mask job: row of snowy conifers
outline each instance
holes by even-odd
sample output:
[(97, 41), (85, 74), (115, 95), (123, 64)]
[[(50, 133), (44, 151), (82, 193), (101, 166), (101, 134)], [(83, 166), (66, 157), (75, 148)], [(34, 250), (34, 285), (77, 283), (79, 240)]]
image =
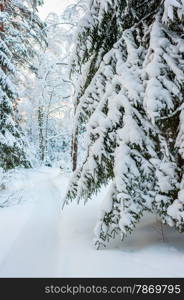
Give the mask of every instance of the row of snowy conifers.
[(184, 0), (178, 0), (102, 0), (91, 1), (89, 10), (79, 25), (73, 61), (73, 75), (79, 74), (76, 84), (76, 118), (74, 134), (80, 132), (80, 128), (85, 125), (87, 130), (86, 139), (87, 150), (85, 159), (81, 167), (76, 170), (71, 181), (67, 196), (66, 203), (75, 198), (87, 200), (103, 186), (109, 184), (109, 190), (104, 200), (95, 232), (95, 243), (97, 248), (105, 244), (119, 233), (123, 237), (133, 230), (145, 211), (149, 211), (158, 214), (163, 222), (176, 227), (181, 233), (184, 229), (184, 200), (183, 177), (184, 141), (184, 114), (183, 110), (184, 56)]
[(21, 121), (17, 114), (17, 109), (20, 96), (21, 82), (25, 74), (31, 77), (35, 71), (34, 60), (35, 56), (38, 55), (38, 49), (44, 45), (46, 45), (46, 41), (44, 31), (44, 24), (39, 18), (37, 12), (37, 6), (44, 2), (41, 0), (1, 0), (0, 3), (0, 167), (5, 170), (17, 167), (18, 166), (27, 167), (31, 166), (29, 149), (24, 135), (21, 129), (20, 124)]

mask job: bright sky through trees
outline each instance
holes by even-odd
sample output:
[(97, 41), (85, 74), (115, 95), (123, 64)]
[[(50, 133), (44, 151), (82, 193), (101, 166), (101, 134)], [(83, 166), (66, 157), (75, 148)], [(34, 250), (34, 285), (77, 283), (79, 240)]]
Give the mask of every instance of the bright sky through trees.
[(43, 6), (39, 9), (39, 14), (42, 19), (45, 19), (50, 12), (54, 12), (58, 14), (59, 14), (64, 10), (67, 5), (69, 5), (75, 1), (73, 0), (45, 0), (45, 2)]

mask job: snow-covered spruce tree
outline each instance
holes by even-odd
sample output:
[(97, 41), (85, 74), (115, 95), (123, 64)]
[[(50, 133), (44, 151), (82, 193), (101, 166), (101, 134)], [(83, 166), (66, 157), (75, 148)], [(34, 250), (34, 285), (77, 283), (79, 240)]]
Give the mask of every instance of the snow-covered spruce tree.
[[(154, 203), (155, 207), (161, 215), (163, 221), (171, 225), (175, 225), (179, 231), (184, 231), (184, 218), (182, 217), (184, 207), (179, 200), (178, 212), (176, 208), (178, 201), (177, 197), (181, 195), (179, 183), (181, 179), (183, 171), (183, 163), (181, 153), (181, 145), (179, 140), (182, 135), (178, 131), (179, 123), (181, 128), (183, 127), (180, 121), (182, 115), (183, 105), (183, 95), (184, 73), (183, 69), (184, 63), (183, 54), (184, 44), (182, 36), (184, 32), (183, 21), (184, 5), (183, 1), (166, 1), (164, 3), (164, 7), (159, 10), (150, 29), (149, 40), (149, 46), (143, 67), (143, 74), (145, 91), (144, 100), (144, 107), (151, 122), (156, 125), (159, 129), (162, 140), (167, 146), (167, 150), (166, 154), (170, 153), (172, 162), (177, 166), (177, 174), (173, 175), (176, 179), (172, 188), (170, 191), (172, 167), (167, 165), (161, 156), (162, 161), (155, 174), (159, 180), (159, 188), (162, 195), (166, 196), (165, 200), (160, 201), (159, 194), (155, 198)], [(167, 210), (162, 210), (163, 203), (165, 201)], [(170, 199), (167, 198), (169, 194)]]
[(23, 135), (15, 119), (15, 110), (14, 106), (16, 102), (17, 96), (16, 88), (12, 82), (9, 74), (13, 74), (15, 71), (14, 67), (11, 62), (11, 53), (5, 44), (1, 39), (0, 41), (0, 56), (1, 60), (0, 77), (0, 167), (6, 169), (13, 168), (17, 166), (21, 166), (30, 167), (30, 163), (27, 157), (26, 153), (26, 149)]
[[(170, 0), (164, 2), (165, 8), (162, 20), (163, 24), (159, 32), (156, 25), (156, 29), (158, 33), (157, 36), (160, 42), (162, 50), (160, 53), (160, 59), (157, 52), (155, 58), (157, 62), (161, 59), (165, 66), (159, 69), (161, 73), (159, 77), (160, 82), (164, 88), (162, 96), (158, 102), (158, 96), (154, 98), (157, 100), (154, 109), (157, 115), (157, 121), (168, 142), (169, 148), (174, 157), (179, 169), (179, 175), (180, 181), (178, 194), (175, 195), (173, 203), (168, 207), (165, 221), (172, 226), (175, 226), (180, 232), (184, 232), (184, 218), (183, 177), (183, 130), (184, 126), (183, 119), (184, 72), (184, 59), (183, 55), (184, 51), (184, 43), (183, 39), (184, 29), (184, 1), (168, 1)], [(157, 112), (160, 106), (160, 116)], [(168, 94), (166, 94), (166, 90), (168, 90)], [(149, 111), (152, 111), (153, 106)], [(165, 74), (165, 79), (163, 75), (163, 74)]]
[[(99, 190), (102, 185), (110, 182), (109, 190), (102, 206), (100, 218), (95, 231), (96, 236), (95, 241), (96, 246), (105, 245), (109, 239), (119, 233), (124, 237), (127, 233), (131, 232), (146, 210), (159, 214), (163, 221), (171, 225), (175, 225), (182, 232), (184, 223), (180, 212), (178, 221), (176, 215), (172, 215), (174, 203), (178, 202), (177, 198), (182, 165), (178, 150), (175, 145), (179, 120), (179, 114), (183, 98), (183, 81), (184, 77), (182, 69), (183, 62), (182, 51), (183, 43), (181, 36), (183, 29), (182, 16), (184, 3), (180, 1), (113, 1), (92, 1), (89, 13), (84, 20), (88, 20), (88, 33), (87, 35), (85, 22), (78, 35), (78, 43), (73, 71), (81, 72), (77, 92), (79, 96), (76, 111), (76, 126), (85, 121), (88, 135), (86, 158), (82, 166), (74, 174), (67, 195), (67, 200), (75, 198), (86, 200)], [(106, 14), (106, 26), (114, 17), (113, 33), (109, 31), (107, 47), (103, 48), (103, 35), (99, 33), (102, 25), (101, 21)], [(95, 68), (91, 68), (91, 62), (95, 56), (100, 57)], [(97, 6), (96, 15), (92, 13)], [(181, 211), (181, 202), (178, 207)], [(79, 57), (79, 51), (81, 47), (80, 53), (81, 61)]]
[(0, 6), (1, 13), (0, 16), (0, 90), (0, 153), (0, 167), (4, 168), (5, 170), (19, 166), (30, 167), (31, 165), (28, 154), (26, 141), (23, 133), (19, 125), (17, 113), (17, 103), (19, 96), (17, 85), (18, 78), (17, 76), (20, 66), (31, 66), (30, 62), (33, 55), (33, 41), (38, 39), (35, 28), (40, 28), (41, 24), (39, 20), (34, 13), (35, 7), (30, 10), (29, 7), (32, 1), (23, 1), (8, 0), (6, 1), (1, 1)]
[[(78, 112), (76, 112), (76, 120), (79, 117), (82, 122), (92, 114), (93, 110), (96, 106), (96, 102), (98, 98), (98, 86), (97, 90), (93, 90), (92, 101), (84, 97), (81, 102), (81, 98), (90, 84), (94, 75), (99, 68), (101, 62), (104, 56), (113, 46), (116, 41), (120, 38), (123, 31), (124, 30), (131, 27), (141, 15), (146, 15), (146, 10), (144, 6), (135, 1), (126, 1), (118, 0), (114, 1), (110, 0), (104, 1), (89, 1), (89, 10), (88, 12), (79, 25), (78, 37), (74, 51), (73, 70), (79, 74), (78, 79), (76, 83), (76, 90), (74, 104), (75, 108)], [(77, 164), (77, 146), (74, 145), (73, 153), (74, 159), (74, 171)], [(74, 128), (74, 140), (76, 137), (81, 130), (80, 121)], [(150, 1), (150, 10), (156, 8), (155, 1)], [(99, 86), (100, 91), (106, 84), (106, 80), (103, 80)], [(140, 10), (136, 12), (136, 14), (134, 10)], [(79, 111), (79, 115), (77, 118), (77, 115)]]
[(45, 24), (42, 22), (37, 14), (36, 5), (39, 1), (31, 0), (26, 0), (22, 1), (18, 0), (6, 0), (4, 7), (4, 11), (2, 12), (0, 22), (3, 23), (3, 31), (1, 31), (1, 37), (8, 47), (12, 54), (12, 58), (15, 65), (20, 68), (20, 66), (32, 68), (34, 71), (33, 59), (39, 50), (39, 46), (44, 46), (46, 41), (45, 36)]

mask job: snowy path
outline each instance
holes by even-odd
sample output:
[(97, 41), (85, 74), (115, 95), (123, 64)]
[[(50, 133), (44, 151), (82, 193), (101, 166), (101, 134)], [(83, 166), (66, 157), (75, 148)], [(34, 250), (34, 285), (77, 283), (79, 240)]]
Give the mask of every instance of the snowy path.
[[(51, 175), (43, 172), (38, 175), (36, 182), (30, 182), (24, 191), (28, 198), (28, 202), (21, 207), (23, 211), (28, 210), (29, 212), (25, 219), (25, 224), (21, 228), (16, 239), (12, 244), (6, 254), (0, 266), (0, 276), (52, 276), (57, 264), (58, 245), (59, 221), (60, 218), (59, 213), (59, 204), (60, 196), (59, 192), (55, 186)], [(16, 226), (17, 218), (14, 219), (15, 223), (11, 220), (12, 227)], [(21, 214), (21, 210), (16, 212)]]
[(163, 242), (160, 224), (157, 223), (155, 217), (150, 215), (144, 218), (133, 234), (122, 243), (118, 240), (114, 241), (107, 249), (99, 251), (95, 250), (92, 245), (93, 231), (97, 216), (98, 207), (102, 195), (91, 201), (85, 206), (82, 204), (78, 205), (74, 204), (68, 206), (61, 212), (61, 201), (66, 189), (68, 178), (61, 174), (59, 170), (44, 169), (40, 170), (27, 171), (25, 180), (19, 182), (18, 187), (23, 189), (23, 196), (26, 200), (23, 204), (6, 208), (0, 209), (0, 277), (153, 277), (184, 277), (184, 240), (183, 235), (178, 234), (172, 229), (164, 227), (164, 234), (165, 242)]

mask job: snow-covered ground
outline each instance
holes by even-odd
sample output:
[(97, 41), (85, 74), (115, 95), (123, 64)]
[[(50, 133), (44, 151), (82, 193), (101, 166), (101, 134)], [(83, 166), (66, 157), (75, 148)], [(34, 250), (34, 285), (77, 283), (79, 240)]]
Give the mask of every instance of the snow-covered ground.
[[(38, 170), (24, 170), (11, 184), (7, 193), (21, 198), (16, 205), (0, 208), (0, 277), (184, 277), (184, 235), (177, 233), (174, 229), (163, 226), (163, 229), (155, 216), (147, 215), (137, 227), (133, 234), (129, 236), (122, 242), (117, 240), (112, 243), (104, 250), (95, 250), (92, 244), (93, 236), (93, 231), (98, 213), (98, 209), (105, 190), (84, 206), (82, 203), (78, 205), (74, 203), (61, 210), (63, 197), (65, 193), (69, 178), (69, 176), (62, 174), (59, 169), (42, 168)], [(3, 192), (0, 192), (0, 204), (1, 198)]]

